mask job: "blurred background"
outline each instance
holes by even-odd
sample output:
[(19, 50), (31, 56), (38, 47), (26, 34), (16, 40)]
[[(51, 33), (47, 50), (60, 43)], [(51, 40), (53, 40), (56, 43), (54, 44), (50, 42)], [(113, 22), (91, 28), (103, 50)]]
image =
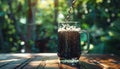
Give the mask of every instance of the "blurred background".
[[(57, 24), (60, 22), (64, 21), (65, 18), (68, 13), (69, 12), (67, 12), (71, 5), (73, 0), (0, 0), (0, 53), (11, 53), (30, 52), (34, 53), (45, 52), (57, 52), (57, 47), (58, 45), (57, 40), (58, 42), (57, 29)], [(120, 1), (118, 0), (77, 0), (76, 4), (75, 2), (75, 7), (72, 11), (71, 18), (72, 16), (72, 20), (77, 21), (80, 23), (82, 29), (85, 29), (89, 31), (90, 35), (90, 49), (89, 53), (95, 53), (104, 54), (108, 53), (120, 55)], [(83, 41), (87, 38), (83, 38), (81, 42), (82, 45), (85, 45)]]

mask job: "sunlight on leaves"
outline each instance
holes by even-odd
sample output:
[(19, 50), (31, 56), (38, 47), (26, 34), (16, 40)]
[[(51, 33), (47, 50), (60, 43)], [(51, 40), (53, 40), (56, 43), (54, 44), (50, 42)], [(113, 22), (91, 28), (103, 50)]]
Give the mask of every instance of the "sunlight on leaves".
[(109, 31), (108, 33), (110, 36), (114, 36), (113, 32)]
[[(94, 49), (94, 45), (92, 44), (90, 44), (89, 50), (90, 50)], [(87, 49), (87, 45), (86, 44), (83, 48), (83, 49)]]
[(16, 31), (13, 27), (12, 32), (13, 33), (17, 32)]
[(23, 41), (22, 40), (20, 44), (23, 45), (26, 43)]
[(23, 0), (18, 0), (18, 2), (20, 2), (23, 6), (25, 2), (24, 0)]
[(9, 6), (5, 4), (2, 4), (2, 7), (3, 11), (7, 12), (6, 11), (8, 10)]
[(1, 0), (0, 1), (0, 6), (2, 2), (1, 1)]
[(45, 9), (46, 7), (46, 9), (50, 7), (52, 7), (53, 9), (54, 5), (54, 1), (52, 0), (39, 0), (37, 6), (38, 8)]
[(9, 41), (12, 42), (13, 40), (13, 38), (9, 38)]
[(119, 12), (117, 16), (120, 17), (120, 13)]
[(12, 31), (10, 31), (6, 32), (10, 35), (12, 34)]
[(111, 3), (111, 0), (107, 0), (107, 3)]
[(96, 0), (96, 3), (102, 3), (104, 1), (102, 0)]
[(20, 23), (25, 24), (26, 24), (26, 18), (20, 18)]
[(3, 16), (6, 18), (4, 19), (8, 19), (8, 15)]
[(16, 47), (12, 47), (12, 49), (10, 49), (14, 52), (17, 50)]
[(89, 27), (87, 23), (84, 23), (83, 22), (82, 27), (86, 28), (90, 28)]

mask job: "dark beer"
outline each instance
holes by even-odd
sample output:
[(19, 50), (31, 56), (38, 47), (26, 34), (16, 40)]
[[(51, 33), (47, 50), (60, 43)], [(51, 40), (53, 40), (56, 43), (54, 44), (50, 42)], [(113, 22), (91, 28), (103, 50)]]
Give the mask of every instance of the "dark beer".
[(80, 42), (80, 33), (77, 31), (71, 30), (73, 31), (69, 30), (62, 30), (64, 31), (60, 30), (62, 31), (58, 31), (58, 37), (59, 41), (58, 44), (59, 42), (58, 47), (58, 55), (60, 59), (79, 59), (81, 53)]

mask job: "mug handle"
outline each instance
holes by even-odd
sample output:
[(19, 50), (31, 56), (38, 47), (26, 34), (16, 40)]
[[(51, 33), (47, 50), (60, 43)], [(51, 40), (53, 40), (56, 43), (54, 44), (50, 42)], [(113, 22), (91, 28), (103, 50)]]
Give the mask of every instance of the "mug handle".
[(87, 36), (87, 48), (81, 53), (85, 54), (88, 53), (90, 47), (89, 36), (89, 32), (85, 30), (81, 30), (80, 33), (85, 33)]

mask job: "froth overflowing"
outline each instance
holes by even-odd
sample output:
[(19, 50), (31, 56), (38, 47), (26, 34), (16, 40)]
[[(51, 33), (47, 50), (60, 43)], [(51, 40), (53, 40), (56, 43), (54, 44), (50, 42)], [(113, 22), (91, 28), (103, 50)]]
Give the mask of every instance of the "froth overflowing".
[(58, 29), (58, 33), (60, 31), (80, 31), (82, 29), (78, 28), (74, 27), (76, 26), (72, 26), (68, 27), (63, 27)]

